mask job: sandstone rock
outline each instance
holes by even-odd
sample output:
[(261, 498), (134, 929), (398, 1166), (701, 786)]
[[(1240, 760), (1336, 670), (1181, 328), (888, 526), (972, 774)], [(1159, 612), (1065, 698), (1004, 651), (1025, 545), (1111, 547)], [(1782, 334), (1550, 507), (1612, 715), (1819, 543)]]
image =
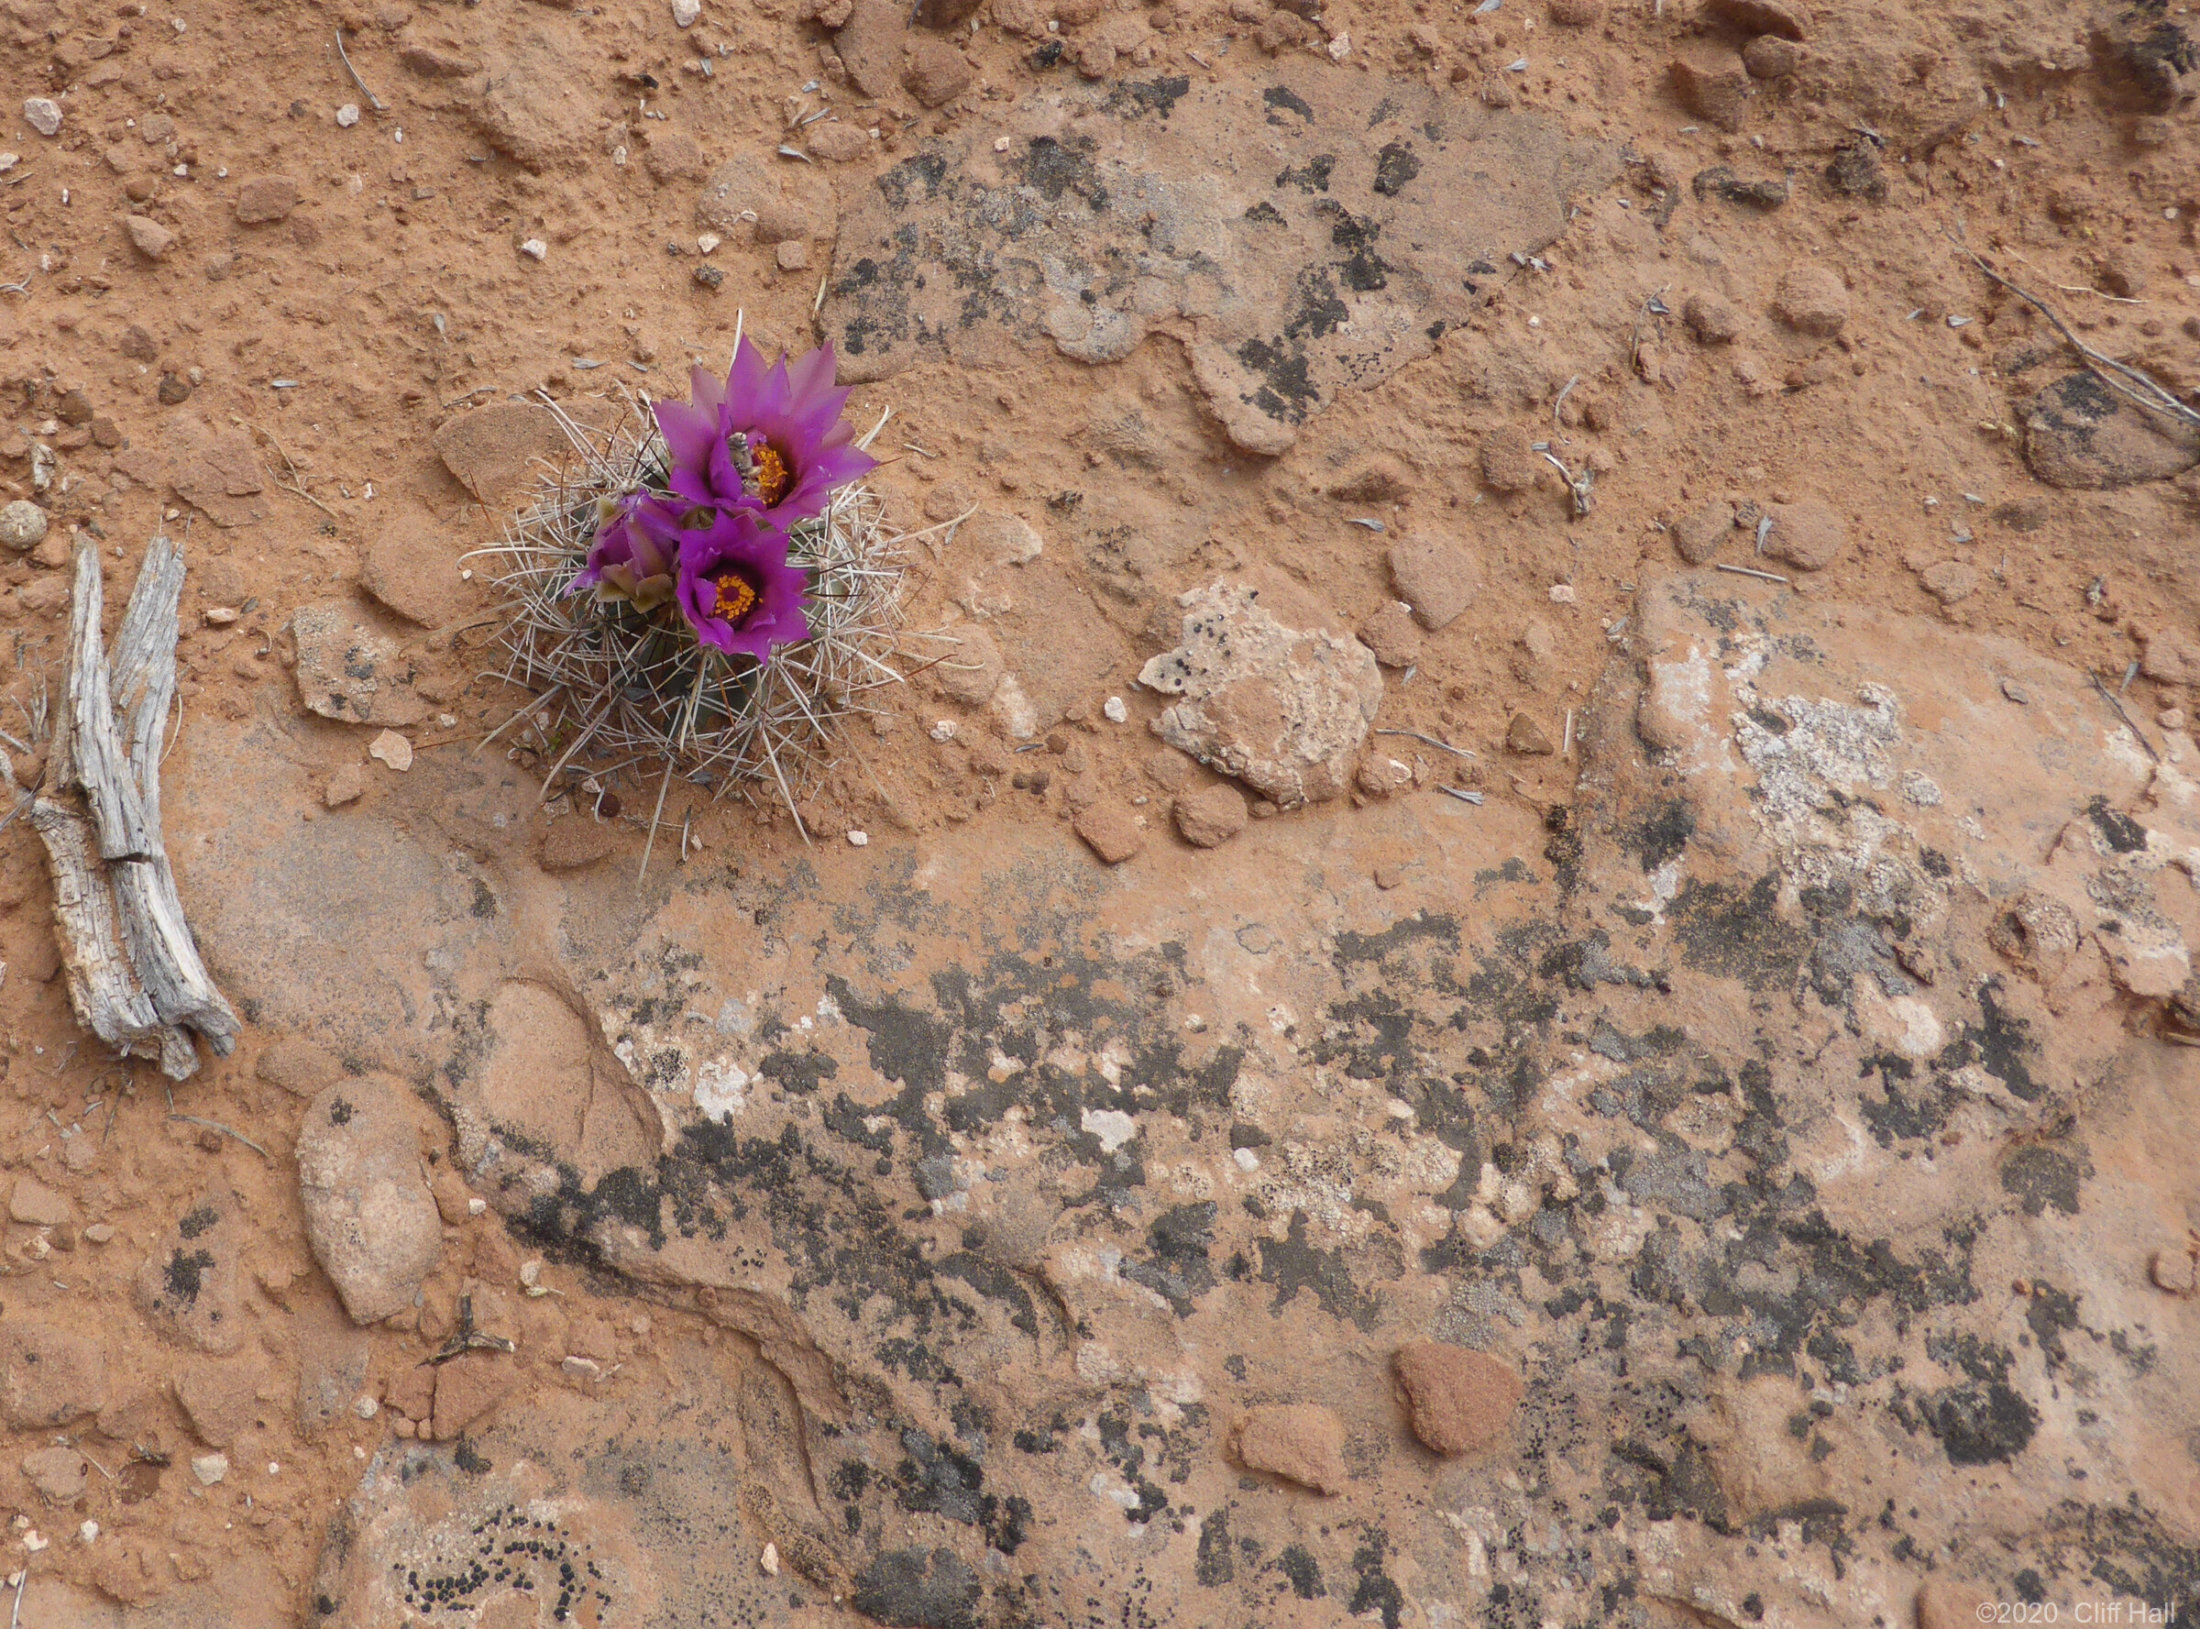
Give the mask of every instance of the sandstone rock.
[(1840, 333), (1850, 314), (1850, 297), (1840, 277), (1825, 266), (1805, 263), (1784, 272), (1775, 289), (1773, 311), (1780, 321), (1801, 334), (1828, 339)]
[(257, 1391), (263, 1378), (254, 1364), (238, 1362), (225, 1364), (203, 1363), (185, 1365), (175, 1376), (174, 1391), (196, 1437), (210, 1448), (226, 1448), (253, 1423), (258, 1404)]
[(1713, 500), (1673, 524), (1671, 531), (1676, 551), (1689, 564), (1704, 564), (1716, 554), (1733, 528), (1734, 508), (1723, 500)]
[(588, 99), (571, 94), (575, 68), (545, 35), (531, 34), (509, 53), (494, 53), (483, 63), (483, 91), (470, 110), (476, 126), (492, 148), (535, 175), (574, 165), (588, 149), (595, 131), (595, 108)]
[(1802, 65), (1803, 53), (1800, 47), (1791, 41), (1774, 34), (1766, 34), (1750, 40), (1743, 46), (1742, 55), (1745, 68), (1752, 77), (1768, 81), (1783, 78), (1796, 71)]
[(497, 508), (523, 488), (533, 487), (547, 464), (558, 464), (571, 454), (570, 446), (551, 413), (539, 406), (516, 403), (496, 403), (453, 414), (432, 433), (430, 444), (447, 469), (481, 502)]
[(616, 853), (622, 845), (620, 829), (614, 822), (596, 819), (592, 813), (583, 812), (558, 818), (546, 825), (537, 850), (538, 861), (545, 871), (556, 873), (576, 871), (594, 864)]
[(898, 93), (908, 8), (896, 0), (855, 0), (848, 21), (838, 30), (833, 43), (852, 81), (868, 98), (887, 101)]
[(2046, 387), (2025, 408), (2025, 459), (2035, 475), (2047, 484), (2068, 489), (2112, 489), (2170, 477), (2200, 464), (2200, 432), (2174, 424), (2161, 415), (2144, 411), (2113, 393), (2091, 372), (2077, 372)]
[(1488, 432), (1480, 445), (1480, 464), (1484, 482), (1496, 491), (1511, 492), (1526, 490), (1534, 486), (1547, 467), (1533, 449), (1530, 437), (1523, 431), (1513, 426), (1500, 426)]
[[(980, 510), (957, 530), (957, 542), (968, 542), (979, 557), (993, 564), (1026, 564), (1041, 557), (1044, 552), (1044, 538), (1028, 521), (1013, 513)], [(950, 519), (961, 510), (957, 508), (942, 516), (927, 518)]]
[(1606, 8), (1605, 0), (1550, 0), (1548, 14), (1556, 25), (1571, 27), (1590, 27), (1603, 20)]
[(367, 791), (367, 776), (362, 766), (354, 762), (341, 765), (331, 773), (323, 789), (323, 805), (332, 810), (357, 802)]
[(1944, 605), (1953, 605), (1972, 596), (1978, 588), (1978, 573), (1967, 563), (1951, 560), (1933, 564), (1920, 573), (1920, 581), (1925, 590)]
[(25, 100), (22, 105), (23, 118), (39, 135), (50, 138), (59, 134), (64, 115), (61, 105), (51, 98), (33, 97)]
[(1508, 751), (1525, 756), (1550, 756), (1556, 753), (1557, 747), (1541, 724), (1523, 711), (1513, 715), (1508, 725), (1506, 740)]
[(1698, 293), (1689, 296), (1684, 305), (1684, 321), (1698, 342), (1708, 346), (1729, 344), (1739, 337), (1741, 323), (1740, 314), (1727, 302), (1714, 295)]
[(1480, 563), (1473, 545), (1462, 538), (1415, 532), (1391, 545), (1388, 556), (1391, 578), (1401, 599), (1410, 606), (1413, 619), (1430, 632), (1442, 629), (1473, 604), (1480, 592), (1482, 577)]
[(1249, 818), (1246, 800), (1236, 788), (1227, 784), (1218, 784), (1174, 800), (1173, 813), (1176, 824), (1185, 841), (1197, 848), (1215, 848), (1243, 830)]
[(17, 499), (0, 508), (0, 546), (18, 552), (29, 550), (43, 540), (47, 533), (48, 523), (46, 512), (37, 505), (25, 499)]
[(299, 185), (292, 177), (280, 175), (250, 177), (240, 183), (235, 206), (235, 217), (242, 224), (251, 225), (278, 222), (287, 218), (299, 203)]
[(939, 107), (957, 97), (976, 80), (976, 71), (960, 51), (944, 41), (924, 38), (918, 42), (910, 53), (902, 77), (904, 85), (920, 104), (928, 108)]
[(73, 1448), (55, 1446), (36, 1450), (25, 1455), (21, 1462), (22, 1473), (43, 1499), (54, 1505), (72, 1504), (86, 1493), (89, 1467), (85, 1457)]
[(1103, 801), (1093, 803), (1077, 815), (1073, 825), (1076, 833), (1103, 862), (1112, 865), (1119, 864), (1137, 854), (1144, 846), (1144, 833), (1138, 824), (1135, 814), (1126, 806)]
[(1410, 789), (1414, 782), (1414, 773), (1411, 767), (1399, 759), (1375, 752), (1364, 759), (1356, 772), (1355, 786), (1362, 795), (1371, 799), (1386, 798)]
[(2200, 1279), (2192, 1252), (2187, 1246), (2180, 1243), (2157, 1248), (2152, 1254), (2149, 1263), (2149, 1278), (2156, 1287), (2170, 1294), (2187, 1297), (2193, 1296), (2200, 1287)]
[(1958, 1629), (1994, 1621), (2002, 1608), (1995, 1595), (1963, 1581), (1945, 1578), (1933, 1578), (1920, 1585), (1914, 1605), (1916, 1629)]
[(1382, 698), (1382, 679), (1373, 654), (1357, 642), (1323, 630), (1302, 631), (1283, 626), (1245, 586), (1221, 582), (1181, 596), (1183, 644), (1145, 664), (1138, 681), (1149, 689), (1182, 698), (1164, 709), (1152, 728), (1164, 741), (1241, 780), (1285, 807), (1341, 796), (1349, 782), (1352, 765)]
[(224, 1185), (207, 1190), (160, 1238), (135, 1277), (137, 1307), (167, 1336), (204, 1352), (220, 1355), (236, 1351), (245, 1335), (241, 1298), (241, 1259), (246, 1232), (242, 1202)]
[(361, 564), (360, 583), (377, 601), (409, 621), (433, 628), (452, 620), (462, 587), (457, 560), (459, 549), (445, 530), (426, 516), (411, 513), (388, 525), (369, 547)]
[(661, 186), (681, 182), (701, 182), (708, 173), (708, 164), (701, 144), (688, 131), (661, 126), (651, 132), (643, 157), (644, 166), (654, 182)]
[(342, 1066), (334, 1053), (303, 1037), (292, 1035), (278, 1038), (262, 1052), (255, 1066), (256, 1079), (300, 1097), (311, 1097), (342, 1074)]
[(1449, 1456), (1475, 1453), (1494, 1446), (1504, 1439), (1513, 1413), (1524, 1392), (1524, 1382), (1509, 1366), (1481, 1352), (1425, 1339), (1401, 1347), (1394, 1356), (1394, 1369), (1407, 1405), (1409, 1423), (1416, 1437), (1433, 1452)]
[(427, 44), (412, 44), (399, 51), (399, 62), (409, 71), (421, 77), (431, 79), (451, 79), (466, 78), (479, 71), (477, 64), (458, 52)]
[(1802, 41), (1808, 39), (1810, 13), (1794, 0), (1707, 0), (1706, 13), (1750, 35), (1773, 35), (1789, 41)]
[(1750, 77), (1738, 56), (1693, 53), (1673, 58), (1668, 67), (1668, 79), (1677, 100), (1689, 112), (1725, 131), (1740, 131), (1755, 91)]
[(295, 1296), (291, 1326), (296, 1342), (298, 1369), (295, 1398), (296, 1419), (301, 1432), (310, 1437), (351, 1416), (355, 1402), (365, 1392), (371, 1348), (370, 1336), (351, 1322), (334, 1294), (310, 1280)]
[(1347, 1434), (1343, 1421), (1329, 1408), (1308, 1404), (1256, 1406), (1239, 1419), (1231, 1435), (1233, 1457), (1247, 1469), (1271, 1474), (1324, 1494), (1343, 1491), (1350, 1479), (1342, 1456)]
[(50, 1227), (66, 1225), (74, 1219), (74, 1208), (64, 1195), (33, 1178), (20, 1176), (14, 1184), (9, 1205), (9, 1217), (15, 1222), (29, 1226)]
[(948, 633), (957, 643), (935, 668), (943, 693), (953, 702), (972, 707), (982, 706), (992, 698), (1004, 672), (1001, 653), (990, 635), (982, 628), (968, 623), (955, 625)]
[(2175, 628), (2160, 628), (2148, 633), (2142, 647), (2142, 671), (2148, 677), (2160, 683), (2176, 685), (2200, 685), (2200, 638)]
[(1415, 620), (1412, 607), (1401, 601), (1391, 600), (1360, 626), (1359, 637), (1375, 655), (1382, 667), (1405, 668), (1417, 664), (1425, 642), (1421, 629)]
[(817, 158), (834, 163), (847, 163), (861, 157), (869, 151), (871, 143), (867, 130), (856, 125), (828, 119), (808, 127), (804, 135), (808, 150)]
[(371, 1324), (411, 1306), (422, 1279), (433, 1269), (441, 1249), (441, 1222), (421, 1165), (417, 1131), (401, 1086), (384, 1076), (367, 1076), (341, 1081), (324, 1089), (308, 1107), (297, 1143), (300, 1193), (312, 1250), (356, 1323)]
[(125, 231), (136, 250), (147, 259), (157, 261), (168, 253), (176, 241), (176, 235), (171, 229), (148, 217), (133, 214), (124, 216)]
[(394, 641), (375, 632), (354, 618), (340, 601), (320, 601), (298, 608), (291, 622), (297, 657), (295, 677), (302, 704), (318, 715), (345, 722), (385, 726), (411, 725), (426, 716), (429, 706), (414, 688), (416, 669)]
[(1767, 555), (1807, 572), (1825, 569), (1839, 557), (1847, 543), (1847, 524), (1838, 511), (1815, 499), (1796, 503), (1767, 506), (1775, 524), (1764, 542)]
[(1329, 495), (1341, 502), (1377, 505), (1395, 503), (1411, 494), (1415, 484), (1413, 475), (1400, 460), (1385, 454), (1377, 454), (1356, 466), (1329, 489)]
[(442, 1441), (455, 1440), (483, 1418), (508, 1394), (517, 1378), (512, 1358), (504, 1353), (470, 1351), (436, 1368), (435, 1395), (432, 1418), (434, 1437)]

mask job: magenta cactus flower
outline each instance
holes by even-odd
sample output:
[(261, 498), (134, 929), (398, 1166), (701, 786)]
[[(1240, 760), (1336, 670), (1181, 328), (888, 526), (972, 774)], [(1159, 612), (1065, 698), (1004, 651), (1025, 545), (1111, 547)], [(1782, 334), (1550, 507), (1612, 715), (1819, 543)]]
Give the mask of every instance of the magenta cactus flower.
[(745, 654), (764, 665), (777, 647), (802, 642), (812, 637), (806, 607), (809, 584), (807, 572), (788, 561), (789, 538), (747, 509), (723, 508), (706, 528), (685, 533), (680, 540), (677, 603), (699, 642), (729, 654)]
[(583, 570), (576, 576), (566, 592), (594, 591), (599, 601), (627, 601), (645, 613), (674, 597), (680, 536), (680, 516), (684, 506), (639, 492), (603, 496), (596, 500), (598, 524)]
[(693, 369), (690, 403), (658, 402), (654, 414), (672, 458), (668, 481), (673, 493), (694, 505), (749, 510), (782, 532), (824, 511), (834, 489), (869, 472), (877, 462), (853, 445), (853, 432), (840, 418), (849, 390), (834, 387), (836, 361), (831, 345), (824, 345), (791, 362), (784, 355), (767, 370), (761, 351), (744, 338), (738, 345), (728, 374), (722, 381), (701, 367)]

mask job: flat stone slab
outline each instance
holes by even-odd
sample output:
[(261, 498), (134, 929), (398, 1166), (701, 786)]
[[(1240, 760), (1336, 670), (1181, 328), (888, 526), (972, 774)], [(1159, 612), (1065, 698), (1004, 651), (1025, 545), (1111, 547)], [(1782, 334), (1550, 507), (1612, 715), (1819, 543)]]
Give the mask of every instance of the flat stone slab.
[(1190, 344), (1201, 393), (1236, 443), (1256, 453), (1280, 453), (1340, 389), (1373, 386), (1432, 347), (1564, 228), (1566, 201), (1612, 165), (1606, 150), (1569, 140), (1554, 123), (1430, 89), (1293, 62), (1243, 84), (1195, 85), (1185, 77), (1055, 89), (1027, 98), (1006, 122), (929, 144), (881, 176), (844, 211), (822, 320), (847, 381), (878, 380), (921, 362), (989, 366), (1046, 343), (1086, 362), (1117, 361), (1158, 330)]

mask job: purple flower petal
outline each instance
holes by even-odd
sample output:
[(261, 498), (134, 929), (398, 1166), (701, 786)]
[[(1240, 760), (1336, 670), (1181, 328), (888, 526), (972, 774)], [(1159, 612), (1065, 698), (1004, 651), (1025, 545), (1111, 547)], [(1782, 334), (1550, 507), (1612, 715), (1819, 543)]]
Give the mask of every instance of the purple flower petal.
[[(800, 642), (812, 636), (807, 616), (808, 574), (789, 563), (787, 535), (762, 525), (749, 510), (723, 509), (709, 528), (682, 535), (676, 598), (698, 641), (730, 654), (746, 654), (761, 664), (769, 661), (776, 647)], [(728, 600), (746, 601), (737, 612), (727, 614)]]
[[(768, 368), (760, 350), (743, 338), (723, 383), (697, 369), (690, 404), (659, 403), (655, 412), (673, 462), (667, 485), (690, 505), (749, 510), (781, 532), (825, 510), (835, 489), (875, 468), (875, 461), (853, 445), (853, 432), (840, 418), (849, 390), (833, 386), (837, 361), (829, 344), (791, 361), (784, 354)], [(737, 434), (751, 451), (746, 480), (728, 442)]]

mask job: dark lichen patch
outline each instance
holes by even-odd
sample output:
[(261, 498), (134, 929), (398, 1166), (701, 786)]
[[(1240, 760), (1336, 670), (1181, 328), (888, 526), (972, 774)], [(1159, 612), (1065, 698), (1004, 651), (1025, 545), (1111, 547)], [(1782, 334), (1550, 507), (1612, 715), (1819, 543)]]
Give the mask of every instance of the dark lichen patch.
[(2025, 1215), (2037, 1217), (2050, 1208), (2074, 1217), (2079, 1211), (2083, 1179), (2091, 1175), (2090, 1163), (2078, 1152), (2035, 1142), (2013, 1149), (2001, 1162), (1999, 1177), (2003, 1189), (2018, 1199)]
[(1781, 991), (1791, 989), (1811, 944), (1801, 929), (1783, 920), (1778, 903), (1779, 879), (1769, 872), (1745, 889), (1685, 879), (1668, 912), (1685, 964), (1695, 970), (1738, 979), (1754, 990)]
[[(1260, 1240), (1260, 1280), (1276, 1288), (1271, 1310), (1279, 1311), (1304, 1290), (1310, 1291), (1323, 1311), (1371, 1333), (1380, 1317), (1381, 1299), (1367, 1283), (1370, 1261), (1349, 1259), (1343, 1252), (1308, 1243), (1309, 1218), (1303, 1210), (1292, 1214), (1285, 1241)], [(1402, 1261), (1377, 1275), (1385, 1280), (1400, 1277)]]

